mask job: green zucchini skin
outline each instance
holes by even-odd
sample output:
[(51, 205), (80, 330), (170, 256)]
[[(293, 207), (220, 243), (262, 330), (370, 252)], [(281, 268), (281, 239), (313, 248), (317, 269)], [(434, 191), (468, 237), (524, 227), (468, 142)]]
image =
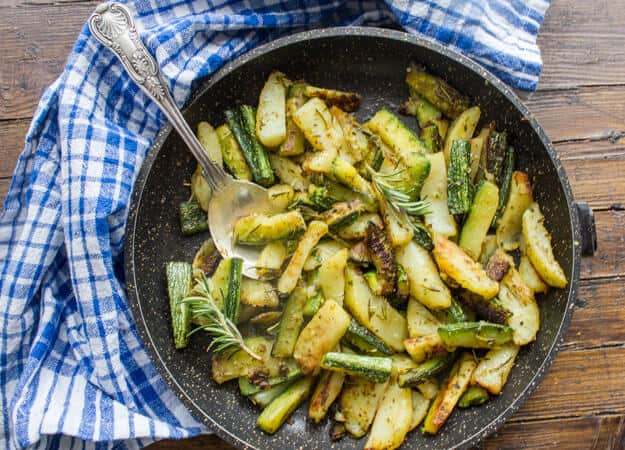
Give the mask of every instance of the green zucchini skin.
[(477, 406), (482, 404), (489, 400), (489, 395), (487, 391), (483, 387), (479, 386), (470, 386), (461, 397), (458, 402), (458, 406), (461, 408), (467, 408), (473, 406)]
[(470, 151), (471, 149), (470, 142), (466, 140), (457, 140), (452, 143), (448, 172), (448, 206), (451, 214), (464, 214), (468, 212), (471, 206), (473, 189), (472, 185), (470, 163)]
[(506, 206), (509, 194), (511, 182), (515, 164), (515, 151), (512, 146), (508, 146), (503, 164), (501, 180), (499, 187), (499, 196), (497, 210), (492, 222), (492, 226), (495, 226), (502, 214)]
[(486, 321), (498, 324), (505, 325), (507, 319), (510, 314), (499, 302), (497, 297), (487, 300), (477, 295), (464, 290), (459, 297), (460, 301), (474, 311), (481, 318), (485, 319)]
[(411, 224), (414, 232), (413, 239), (416, 242), (422, 247), (430, 252), (434, 247), (433, 242), (429, 231), (425, 225), (421, 222), (413, 218), (411, 221)]
[(486, 171), (492, 176), (495, 183), (500, 187), (502, 179), (504, 162), (506, 157), (508, 146), (507, 135), (506, 131), (502, 132), (492, 131), (489, 140), (487, 150)]
[(400, 387), (416, 387), (426, 379), (441, 372), (451, 365), (457, 356), (454, 352), (447, 355), (432, 358), (422, 363), (417, 367), (413, 369), (410, 369), (398, 375), (398, 382)]
[(262, 382), (253, 383), (247, 377), (239, 377), (238, 382), (239, 390), (242, 395), (247, 396), (253, 395), (259, 392), (267, 390), (278, 385), (294, 381), (302, 376), (301, 370), (294, 364), (288, 366), (288, 372), (283, 376), (269, 377), (265, 379), (260, 378)]
[(305, 289), (297, 287), (290, 295), (285, 306), (280, 322), (278, 336), (272, 348), (272, 356), (277, 357), (288, 357), (292, 356), (294, 349), (304, 321), (304, 308), (305, 304), (308, 300)]
[(470, 313), (467, 308), (463, 307), (463, 305), (454, 298), (452, 298), (451, 305), (446, 312), (447, 316), (452, 323), (469, 322), (473, 320), (475, 315)]
[(287, 390), (290, 386), (294, 384), (295, 380), (293, 380), (274, 385), (268, 389), (262, 390), (250, 395), (249, 398), (255, 405), (261, 408), (267, 407), (270, 403)]
[(266, 151), (255, 135), (255, 123), (256, 121), (254, 108), (248, 105), (243, 105), (237, 110), (225, 110), (226, 121), (240, 146), (246, 161), (251, 170), (255, 182), (264, 186), (270, 186), (276, 181)]
[(320, 291), (318, 289), (308, 300), (304, 308), (303, 312), (305, 317), (310, 317), (314, 316), (322, 305), (325, 299)]
[(170, 304), (170, 309), (172, 320), (173, 337), (175, 348), (178, 349), (185, 348), (188, 344), (188, 334), (190, 330), (191, 316), (190, 309), (188, 304), (180, 303), (181, 300), (187, 296), (192, 286), (192, 265), (185, 262), (168, 262), (166, 265), (166, 273), (167, 287)]
[(438, 333), (445, 346), (448, 348), (465, 347), (470, 348), (492, 348), (512, 341), (513, 331), (510, 327), (498, 324), (482, 321), (477, 322), (462, 322), (443, 326), (438, 328)]
[(364, 210), (364, 206), (361, 201), (356, 200), (351, 202), (345, 202), (335, 203), (332, 208), (324, 212), (321, 217), (326, 223), (329, 229), (333, 233), (350, 224), (356, 220)]
[[(350, 189), (332, 180), (325, 176), (316, 174), (312, 176), (312, 180), (317, 185), (309, 189), (309, 194), (310, 200), (323, 210), (328, 209), (335, 203), (340, 202), (350, 202), (359, 201), (364, 205), (364, 209), (369, 212), (377, 212), (378, 206), (376, 199), (372, 196)], [(313, 194), (315, 197), (313, 200)]]
[(340, 371), (355, 376), (360, 376), (376, 383), (382, 383), (388, 380), (391, 374), (392, 368), (392, 359), (388, 357), (366, 356), (345, 353), (333, 352), (329, 352), (323, 358), (321, 362), (321, 367), (328, 370)]
[(366, 132), (369, 144), (369, 151), (365, 157), (363, 161), (363, 171), (367, 177), (369, 174), (368, 165), (372, 169), (377, 172), (381, 167), (385, 157), (383, 148), (379, 137), (369, 132)]
[(243, 259), (235, 257), (231, 258), (227, 293), (224, 302), (224, 313), (233, 323), (237, 323), (238, 321), (240, 305), (240, 300), (242, 276)]
[(202, 209), (199, 203), (195, 200), (191, 200), (180, 203), (179, 208), (180, 225), (182, 233), (188, 236), (196, 234), (201, 232), (208, 231), (207, 215)]
[(313, 385), (314, 377), (305, 377), (296, 381), (270, 403), (262, 412), (257, 419), (257, 423), (260, 429), (267, 433), (272, 434), (276, 432), (280, 427), (297, 408), (309, 395)]
[(441, 150), (442, 146), (442, 140), (439, 133), (438, 127), (435, 125), (429, 125), (421, 129), (420, 138), (424, 143), (431, 153), (435, 153)]
[(352, 345), (362, 352), (369, 353), (378, 353), (384, 355), (392, 355), (394, 352), (385, 343), (363, 326), (359, 324), (353, 317), (347, 331), (343, 338), (348, 343)]
[(415, 64), (411, 64), (408, 69), (406, 78), (406, 82), (411, 89), (424, 98), (444, 114), (453, 119), (459, 115), (471, 105), (468, 97), (462, 94), (442, 79), (426, 72), (425, 67)]

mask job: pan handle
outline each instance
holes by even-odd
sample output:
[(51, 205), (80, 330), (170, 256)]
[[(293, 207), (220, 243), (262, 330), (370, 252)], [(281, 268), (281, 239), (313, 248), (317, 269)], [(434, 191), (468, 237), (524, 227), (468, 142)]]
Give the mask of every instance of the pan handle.
[(593, 211), (586, 202), (580, 201), (575, 202), (579, 219), (581, 239), (581, 250), (582, 256), (593, 256), (597, 250), (597, 241), (595, 220)]

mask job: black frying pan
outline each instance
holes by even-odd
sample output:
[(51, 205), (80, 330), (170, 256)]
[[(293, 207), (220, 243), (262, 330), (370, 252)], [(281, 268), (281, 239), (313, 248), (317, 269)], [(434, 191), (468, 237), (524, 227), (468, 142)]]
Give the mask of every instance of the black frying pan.
[[(517, 149), (517, 165), (530, 174), (535, 186), (535, 195), (545, 216), (547, 228), (552, 232), (556, 256), (570, 280), (567, 289), (554, 289), (539, 299), (542, 325), (536, 341), (523, 348), (502, 394), (481, 407), (456, 411), (436, 437), (423, 437), (418, 430), (408, 435), (404, 448), (441, 448), (466, 447), (482, 439), (504, 423), (536, 387), (553, 361), (571, 318), (577, 288), (581, 251), (592, 253), (595, 244), (593, 214), (587, 207), (576, 207), (564, 170), (544, 132), (527, 109), (507, 86), (472, 61), (433, 42), (397, 31), (352, 27), (320, 30), (296, 34), (255, 49), (222, 69), (201, 87), (184, 114), (193, 128), (201, 119), (216, 124), (223, 123), (222, 111), (235, 104), (256, 102), (261, 88), (271, 70), (279, 69), (293, 79), (304, 78), (315, 85), (355, 91), (363, 95), (364, 101), (357, 115), (364, 119), (383, 106), (395, 109), (406, 96), (405, 71), (409, 61), (417, 61), (473, 98), (483, 111), (482, 123), (496, 121), (498, 129), (506, 129)], [(265, 434), (256, 427), (258, 411), (243, 398), (234, 384), (218, 386), (210, 378), (210, 356), (204, 351), (209, 339), (196, 335), (186, 350), (176, 351), (173, 346), (163, 268), (168, 260), (190, 260), (206, 236), (183, 237), (179, 230), (177, 205), (188, 197), (188, 188), (184, 186), (196, 164), (180, 138), (168, 125), (161, 133), (147, 156), (135, 186), (128, 223), (125, 262), (129, 298), (140, 334), (156, 366), (166, 381), (197, 418), (224, 439), (237, 446), (262, 449), (325, 448), (350, 449), (362, 448), (364, 441), (347, 438), (333, 444), (329, 439), (329, 423), (314, 425), (306, 421), (304, 406), (273, 437)]]

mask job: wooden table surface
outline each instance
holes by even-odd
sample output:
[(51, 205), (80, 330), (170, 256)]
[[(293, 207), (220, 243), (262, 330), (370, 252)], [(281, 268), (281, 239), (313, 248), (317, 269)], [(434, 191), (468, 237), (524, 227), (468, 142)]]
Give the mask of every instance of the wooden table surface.
[[(543, 125), (560, 155), (577, 199), (587, 201), (595, 211), (599, 246), (597, 255), (582, 261), (579, 299), (564, 346), (542, 384), (525, 404), (497, 434), (482, 443), (485, 448), (625, 449), (625, 0), (554, 0), (538, 37), (545, 65), (539, 88), (526, 102)], [(97, 3), (79, 0), (0, 0), (0, 196), (4, 198), (16, 160), (23, 146), (23, 140), (42, 90), (57, 77), (81, 27)], [(150, 450), (207, 448), (212, 450), (232, 448), (216, 437), (206, 436), (179, 442), (164, 441), (151, 445)]]

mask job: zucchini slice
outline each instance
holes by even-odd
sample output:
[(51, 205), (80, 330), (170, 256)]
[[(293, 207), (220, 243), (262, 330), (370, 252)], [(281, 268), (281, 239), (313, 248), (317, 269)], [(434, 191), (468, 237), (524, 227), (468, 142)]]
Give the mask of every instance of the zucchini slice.
[(474, 198), (467, 218), (462, 228), (459, 241), (460, 247), (470, 256), (475, 260), (479, 258), (481, 251), (483, 242), (487, 234), (497, 210), (499, 199), (499, 191), (496, 185), (486, 180), (484, 180), (479, 186)]
[(404, 340), (404, 344), (406, 351), (417, 364), (428, 360), (434, 357), (441, 356), (446, 356), (448, 353), (438, 333), (435, 333), (430, 335), (421, 336)]
[(448, 169), (447, 195), (448, 206), (450, 214), (464, 214), (470, 210), (473, 188), (470, 173), (470, 143), (466, 140), (455, 140), (452, 144)]
[(456, 356), (454, 353), (448, 355), (435, 357), (428, 360), (420, 364), (415, 368), (408, 369), (398, 375), (398, 382), (401, 387), (416, 387), (428, 378), (436, 375), (451, 365)]
[(342, 152), (345, 145), (345, 141), (342, 130), (335, 120), (330, 111), (323, 100), (319, 98), (311, 98), (293, 114), (293, 120), (302, 131), (310, 144), (318, 151), (328, 151), (336, 155)]
[(293, 354), (298, 337), (302, 326), (304, 322), (304, 316), (303, 312), (304, 306), (308, 299), (305, 288), (295, 288), (289, 297), (284, 308), (280, 322), (278, 335), (272, 349), (272, 356), (277, 357), (289, 357)]
[(483, 387), (479, 386), (470, 386), (460, 399), (457, 405), (461, 408), (468, 408), (468, 407), (481, 405), (489, 400), (489, 396), (487, 391)]
[(206, 212), (202, 209), (200, 204), (195, 200), (192, 200), (180, 203), (179, 208), (180, 225), (182, 233), (188, 236), (202, 232), (208, 231), (208, 224)]
[(406, 82), (411, 89), (416, 93), (424, 98), (447, 116), (451, 118), (456, 118), (469, 107), (469, 99), (450, 85), (444, 80), (436, 76), (427, 73), (424, 67), (413, 63), (407, 68)]
[(307, 179), (303, 176), (302, 167), (291, 160), (285, 157), (270, 153), (269, 158), (271, 166), (277, 177), (281, 182), (290, 186), (296, 191), (303, 192), (307, 190), (309, 183)]
[(327, 370), (338, 371), (349, 375), (362, 377), (377, 383), (381, 383), (387, 381), (391, 375), (392, 367), (392, 359), (387, 357), (365, 356), (355, 354), (334, 352), (327, 352), (321, 361), (321, 367)]
[(272, 401), (262, 412), (257, 419), (257, 423), (260, 429), (267, 433), (271, 434), (275, 433), (288, 418), (309, 395), (311, 390), (314, 379), (313, 377), (305, 377), (293, 383), (287, 390), (286, 390)]
[(174, 344), (177, 349), (185, 348), (188, 343), (188, 334), (190, 330), (191, 315), (189, 305), (184, 303), (178, 303), (187, 296), (192, 287), (192, 269), (191, 265), (185, 262), (168, 262), (166, 265), (166, 277), (172, 323), (172, 327)]
[(384, 342), (352, 318), (348, 329), (343, 339), (362, 352), (372, 354), (392, 355), (394, 353), (392, 349), (387, 346)]
[(226, 123), (215, 129), (221, 146), (222, 155), (224, 164), (237, 179), (252, 180), (253, 178), (252, 172), (246, 161), (245, 157), (238, 142), (235, 137), (230, 128)]
[(356, 93), (343, 91), (332, 89), (316, 87), (311, 85), (306, 85), (304, 91), (304, 95), (308, 97), (324, 99), (329, 105), (334, 105), (347, 112), (352, 112), (358, 109), (362, 97)]
[(281, 213), (270, 216), (261, 214), (242, 217), (234, 224), (233, 235), (238, 244), (259, 246), (264, 245), (270, 242), (280, 240), (287, 240), (295, 238), (302, 234), (306, 228), (306, 226), (303, 216), (297, 211), (288, 211), (290, 212)]
[(242, 274), (243, 260), (240, 258), (234, 257), (230, 259), (230, 267), (226, 295), (224, 299), (224, 313), (233, 323), (237, 323), (239, 318), (239, 314), (241, 294)]
[(511, 341), (513, 337), (513, 329), (507, 326), (481, 321), (478, 322), (464, 322), (445, 325), (438, 329), (438, 333), (446, 347), (452, 350), (457, 347), (478, 348), (491, 348), (505, 344)]

